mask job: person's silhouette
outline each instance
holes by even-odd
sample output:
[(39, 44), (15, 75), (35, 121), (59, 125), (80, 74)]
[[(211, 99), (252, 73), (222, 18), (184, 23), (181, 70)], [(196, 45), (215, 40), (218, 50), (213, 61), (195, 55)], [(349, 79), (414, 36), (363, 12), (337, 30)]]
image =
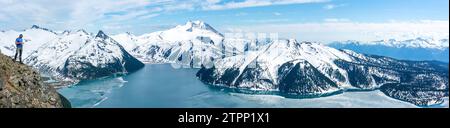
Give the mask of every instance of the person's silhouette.
[(23, 36), (21, 33), (18, 38), (17, 37), (15, 41), (16, 47), (16, 53), (14, 59), (15, 62), (19, 53), (19, 62), (22, 63), (22, 59), (23, 43)]

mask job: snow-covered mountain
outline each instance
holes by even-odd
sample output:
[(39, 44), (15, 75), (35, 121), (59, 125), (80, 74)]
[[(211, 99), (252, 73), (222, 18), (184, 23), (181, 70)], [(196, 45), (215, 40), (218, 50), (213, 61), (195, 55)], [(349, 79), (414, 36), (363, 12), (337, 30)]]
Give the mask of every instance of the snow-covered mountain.
[(369, 54), (387, 56), (399, 59), (414, 60), (419, 60), (417, 61), (426, 60), (435, 60), (445, 62), (449, 62), (449, 44), (448, 39), (437, 39), (431, 38), (419, 37), (419, 38), (404, 40), (401, 41), (393, 39), (382, 41), (363, 42), (359, 41), (350, 41), (334, 42), (329, 44), (329, 46), (339, 49), (347, 49), (362, 53)]
[(243, 89), (277, 91), (286, 96), (309, 96), (326, 95), (350, 89), (365, 90), (381, 89), (389, 96), (419, 105), (428, 105), (442, 102), (442, 98), (448, 95), (448, 65), (436, 62), (425, 62), (401, 61), (386, 57), (363, 55), (347, 50), (338, 50), (318, 43), (302, 42), (298, 42), (294, 40), (281, 40), (267, 45), (265, 49), (253, 52), (248, 52), (248, 54), (229, 57), (216, 61), (213, 65), (207, 66), (203, 66), (197, 74), (200, 80), (208, 84)]
[(243, 53), (251, 42), (253, 41), (241, 39), (228, 39), (209, 25), (201, 21), (189, 21), (184, 25), (180, 25), (168, 30), (155, 32), (138, 36), (133, 35), (129, 33), (119, 34), (111, 37), (121, 43), (130, 53), (142, 61), (150, 63), (177, 63), (187, 65), (191, 67), (200, 67), (200, 62), (206, 63), (228, 56), (243, 54)]
[(56, 33), (48, 29), (39, 27), (40, 26), (34, 25), (29, 29), (27, 29), (23, 31), (15, 31), (11, 30), (7, 31), (1, 31), (0, 34), (0, 51), (4, 54), (8, 56), (14, 56), (15, 52), (15, 39), (20, 35), (18, 34), (23, 34), (24, 36), (24, 44), (23, 58), (27, 57), (32, 52), (36, 50), (41, 46), (46, 43), (57, 38), (58, 37), (58, 33)]
[(101, 31), (95, 36), (82, 30), (74, 32), (65, 32), (59, 37), (43, 45), (35, 51), (30, 54), (25, 60), (25, 63), (34, 67), (45, 73), (62, 78), (67, 78), (77, 80), (90, 79), (108, 76), (117, 73), (123, 73), (135, 71), (145, 65), (132, 56), (117, 42), (105, 34)]
[(65, 81), (74, 81), (97, 78), (111, 75), (117, 73), (124, 73), (134, 71), (144, 66), (143, 63), (138, 60), (131, 55), (117, 42), (105, 34), (100, 30), (96, 36), (83, 30), (73, 31), (67, 31), (57, 32), (34, 25), (30, 28), (23, 31), (12, 31), (14, 30), (0, 32), (0, 48), (2, 53), (12, 57), (15, 53), (15, 38), (17, 38), (19, 34), (24, 34), (24, 52), (22, 57), (25, 63), (37, 69), (42, 73), (52, 76)]
[(140, 36), (136, 36), (129, 33), (121, 34), (111, 37), (119, 41), (127, 50), (139, 59), (145, 62), (154, 63), (176, 63), (187, 64), (192, 66), (204, 60), (205, 61), (220, 57), (219, 47), (218, 43), (222, 42), (224, 37), (209, 25), (200, 21), (195, 21), (193, 22), (189, 21), (184, 25), (180, 25), (168, 30), (150, 33)]
[[(251, 74), (259, 74), (256, 78), (252, 78), (248, 81), (234, 79), (231, 81), (226, 81), (225, 85), (238, 85), (242, 87), (248, 87), (267, 90), (276, 89), (278, 88), (272, 85), (279, 85), (278, 80), (280, 76), (278, 75), (278, 68), (285, 63), (297, 59), (305, 59), (310, 61), (314, 66), (329, 70), (335, 73), (337, 75), (329, 74), (330, 77), (342, 83), (348, 83), (348, 81), (336, 79), (344, 73), (344, 72), (331, 62), (337, 59), (343, 59), (347, 60), (351, 59), (337, 50), (327, 47), (322, 47), (321, 45), (314, 43), (299, 43), (295, 40), (279, 40), (281, 41), (266, 45), (268, 47), (259, 51), (249, 52), (245, 55), (239, 55), (223, 59), (216, 62), (213, 68), (218, 69), (231, 69), (227, 71), (223, 70), (219, 70), (215, 75), (221, 76), (227, 72), (235, 71), (235, 75), (241, 74), (249, 77), (254, 76)], [(323, 51), (320, 54), (317, 50)], [(263, 79), (265, 81), (257, 81)], [(321, 90), (324, 92), (329, 90)], [(321, 48), (327, 48), (324, 50)], [(261, 83), (259, 84), (253, 84), (255, 83)]]
[(135, 47), (136, 49), (139, 39), (138, 37), (134, 35), (129, 32), (126, 32), (126, 33), (110, 36), (114, 39), (120, 43), (125, 49), (125, 50), (130, 51), (132, 51)]
[(430, 37), (416, 37), (418, 38), (410, 39), (398, 40), (396, 39), (382, 40), (366, 42), (350, 40), (349, 41), (335, 42), (332, 43), (349, 44), (368, 45), (382, 45), (391, 47), (402, 48), (425, 48), (438, 49), (442, 49), (449, 48), (449, 41), (448, 37), (446, 38), (438, 39)]

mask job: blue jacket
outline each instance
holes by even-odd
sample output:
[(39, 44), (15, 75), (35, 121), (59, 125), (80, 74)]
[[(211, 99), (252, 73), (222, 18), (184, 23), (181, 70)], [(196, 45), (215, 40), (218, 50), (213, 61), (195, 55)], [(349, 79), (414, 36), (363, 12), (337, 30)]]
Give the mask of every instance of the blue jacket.
[[(22, 48), (23, 46), (23, 39), (21, 38), (17, 38), (16, 41), (16, 47), (18, 48)], [(18, 43), (18, 44), (17, 45), (17, 43)]]

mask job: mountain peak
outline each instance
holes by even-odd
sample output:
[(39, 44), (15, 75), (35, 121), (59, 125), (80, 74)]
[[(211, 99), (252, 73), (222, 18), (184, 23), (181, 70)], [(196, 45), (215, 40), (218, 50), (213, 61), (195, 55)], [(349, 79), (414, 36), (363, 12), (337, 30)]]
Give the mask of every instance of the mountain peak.
[(32, 25), (31, 29), (38, 29), (41, 28), (37, 25)]
[(288, 41), (293, 43), (297, 43), (299, 42), (295, 39), (288, 39)]
[(71, 31), (69, 30), (65, 30), (60, 34), (65, 35), (67, 35), (71, 33)]
[(198, 20), (196, 21), (189, 21), (185, 24), (187, 25), (198, 26), (204, 26), (207, 24), (205, 22)]
[(195, 30), (203, 30), (210, 31), (219, 35), (224, 36), (216, 30), (211, 26), (203, 21), (198, 20), (196, 21), (189, 21), (184, 25), (177, 26), (177, 28), (181, 28), (187, 30), (185, 31), (191, 32)]
[(31, 29), (39, 29), (43, 30), (54, 33), (56, 34), (57, 33), (49, 29), (41, 27), (37, 25), (32, 25)]
[(126, 32), (126, 34), (131, 35), (133, 34), (130, 32)]
[(78, 32), (82, 32), (88, 35), (90, 34), (85, 30), (83, 29), (79, 29), (79, 30), (76, 31)]
[(40, 29), (48, 31), (51, 31), (52, 33), (52, 31), (46, 28), (41, 27), (37, 25), (32, 25), (31, 29)]
[(204, 29), (207, 30), (214, 30), (210, 25), (202, 21), (188, 21), (185, 25), (185, 27), (190, 28)]
[(41, 29), (46, 31), (53, 32), (52, 30), (38, 26), (39, 25), (33, 25), (32, 27), (31, 25), (31, 29)]
[(109, 37), (101, 30), (97, 33), (96, 38), (100, 38), (105, 39)]

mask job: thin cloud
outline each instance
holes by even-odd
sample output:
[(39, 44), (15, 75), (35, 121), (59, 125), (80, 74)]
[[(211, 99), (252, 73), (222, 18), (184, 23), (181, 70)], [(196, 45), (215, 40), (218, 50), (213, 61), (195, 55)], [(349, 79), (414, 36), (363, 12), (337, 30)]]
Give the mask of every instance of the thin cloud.
[(272, 14), (276, 16), (281, 16), (282, 14), (283, 13), (275, 12)]
[[(186, 1), (168, 0), (154, 0), (150, 1), (138, 0), (94, 0), (96, 1), (89, 0), (67, 1), (41, 0), (26, 1), (24, 0), (0, 0), (0, 12), (2, 19), (8, 19), (7, 26), (29, 26), (32, 24), (38, 24), (52, 27), (53, 28), (83, 28), (89, 25), (100, 23), (117, 22), (130, 20), (134, 20), (135, 18), (146, 19), (154, 17), (167, 11), (188, 9), (193, 7), (186, 3)], [(62, 26), (52, 26), (57, 22), (65, 22), (65, 24), (58, 24)]]
[(257, 19), (259, 20), (255, 19), (251, 19), (253, 20), (243, 20), (244, 22), (253, 23), (274, 23), (287, 22), (291, 20), (287, 19)]
[[(241, 8), (267, 6), (278, 5), (296, 4), (317, 3), (326, 2), (330, 0), (244, 0), (239, 2), (235, 1), (213, 0), (153, 0), (149, 1), (143, 0), (89, 0), (67, 1), (41, 0), (25, 1), (27, 0), (0, 0), (0, 20), (12, 28), (21, 28), (36, 24), (47, 26), (56, 29), (68, 29), (66, 28), (80, 29), (92, 26), (101, 26), (105, 24), (138, 20), (144, 20), (159, 16), (168, 12), (188, 10), (188, 11), (217, 10), (234, 9)], [(243, 16), (248, 14), (242, 13), (237, 16)], [(55, 22), (66, 22), (63, 24), (58, 24)], [(274, 15), (280, 15), (280, 13), (274, 13)]]
[(351, 20), (344, 18), (328, 18), (323, 20), (326, 22), (348, 22)]
[(247, 16), (248, 14), (249, 13), (241, 12), (234, 15), (237, 16)]
[(148, 19), (161, 15), (159, 14), (150, 14), (143, 16), (140, 17), (138, 18), (142, 20), (143, 19)]
[(0, 21), (6, 21), (7, 19), (5, 15), (4, 14), (0, 14)]
[(328, 4), (323, 7), (323, 8), (327, 10), (331, 10), (337, 8), (346, 6), (346, 4), (337, 4), (339, 5), (333, 4)]
[(235, 9), (240, 8), (259, 7), (265, 6), (280, 5), (297, 4), (316, 3), (320, 3), (327, 2), (330, 0), (243, 0), (245, 1), (235, 2), (230, 2), (222, 4), (216, 3), (209, 4), (205, 6), (203, 6), (203, 10), (218, 10)]

